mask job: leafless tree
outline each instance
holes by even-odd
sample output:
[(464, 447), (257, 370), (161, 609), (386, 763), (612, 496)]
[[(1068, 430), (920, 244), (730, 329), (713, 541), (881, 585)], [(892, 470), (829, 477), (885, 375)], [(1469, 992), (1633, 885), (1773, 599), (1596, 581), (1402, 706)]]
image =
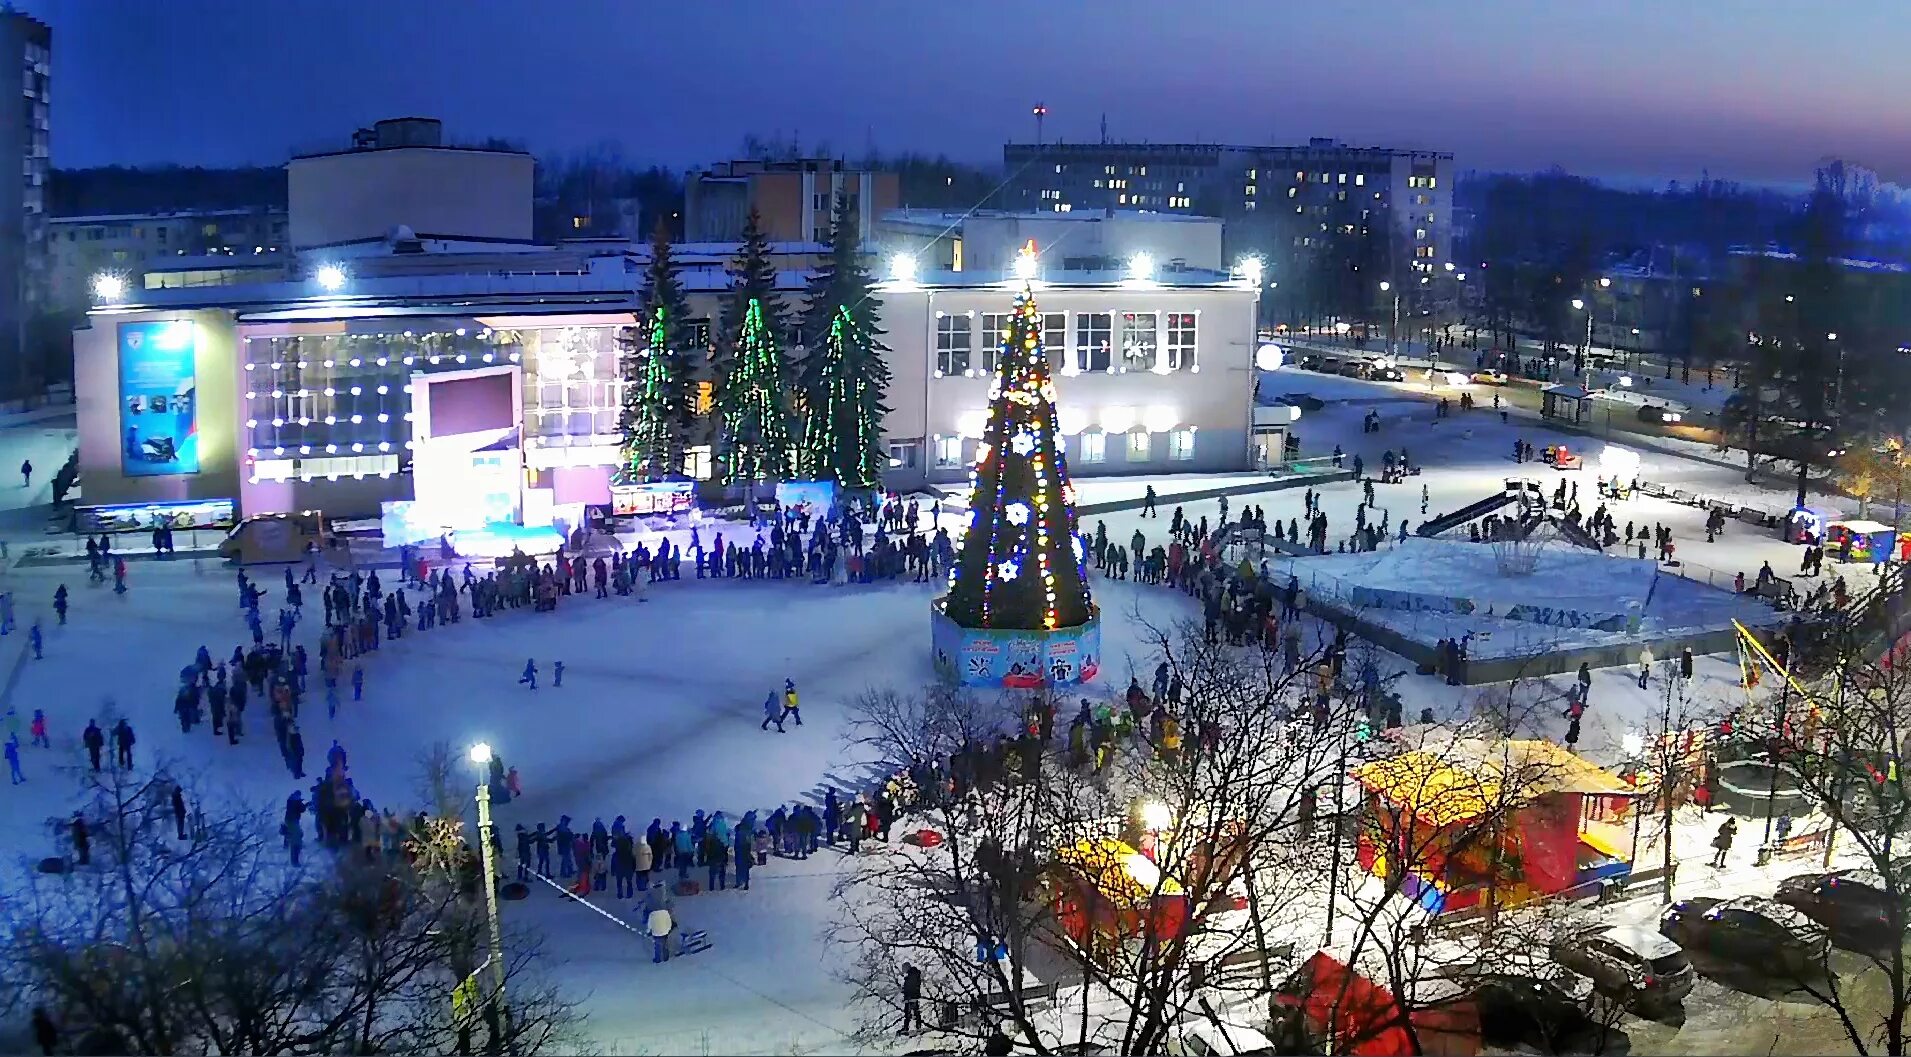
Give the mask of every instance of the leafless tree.
[(353, 852), (314, 851), (303, 867), (294, 866), (271, 837), (279, 821), (268, 812), (245, 809), (205, 812), (183, 841), (176, 833), (169, 801), (176, 782), (162, 760), (157, 771), (79, 769), (91, 854), (87, 865), (64, 859), (61, 871), (28, 873), (5, 912), (9, 974), (54, 1011), (70, 1036), (95, 1052), (266, 1054), (334, 1053), (470, 1053), (476, 1043), (519, 1054), (572, 1048), (579, 1042), (574, 1007), (540, 976), (536, 937), (514, 934), (507, 944), (508, 1009), (503, 1017), (454, 1016), (452, 997), (482, 941), (484, 921), (470, 870), (454, 875)]
[[(922, 971), (929, 1021), (977, 1039), (1002, 1031), (1036, 1052), (1090, 1039), (1132, 1054), (1162, 1052), (1181, 1023), (1254, 995), (1264, 1001), (1275, 978), (1269, 957), (1320, 880), (1328, 848), (1314, 825), (1317, 797), (1344, 758), (1345, 713), (1361, 704), (1340, 682), (1316, 679), (1318, 654), (1289, 670), (1278, 651), (1206, 642), (1198, 625), (1153, 630), (1150, 646), (1179, 692), (1172, 722), (1155, 723), (1155, 700), (1131, 717), (1123, 701), (1074, 705), (933, 686), (917, 693), (873, 690), (852, 706), (859, 740), (878, 757), (926, 775), (929, 762), (954, 758), (954, 782), (921, 781), (899, 831), (931, 830), (942, 839), (931, 848), (899, 844), (862, 860), (840, 884), (841, 920), (832, 937), (849, 950), (849, 979), (861, 994), (861, 1026), (869, 1038), (893, 1038), (901, 1011), (900, 980), (905, 963)], [(1056, 708), (1053, 753), (1024, 724), (1039, 730), (1044, 703)], [(1015, 731), (995, 751), (997, 731)]]

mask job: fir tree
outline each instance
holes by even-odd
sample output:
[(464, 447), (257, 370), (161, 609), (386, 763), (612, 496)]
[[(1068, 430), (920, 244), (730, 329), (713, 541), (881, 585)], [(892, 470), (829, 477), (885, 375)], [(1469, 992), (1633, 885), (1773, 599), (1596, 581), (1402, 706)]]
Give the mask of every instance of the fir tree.
[(945, 612), (958, 625), (975, 628), (1048, 629), (1083, 625), (1094, 612), (1084, 566), (1085, 548), (1078, 536), (1073, 490), (1057, 428), (1055, 393), (1041, 343), (1041, 316), (1027, 288), (1016, 300), (1001, 355), (1001, 372), (992, 393), (990, 415), (975, 469), (971, 522), (958, 557)]
[(837, 197), (828, 257), (812, 278), (800, 331), (806, 353), (799, 367), (797, 387), (806, 419), (798, 470), (808, 478), (836, 480), (846, 489), (877, 489), (886, 460), (882, 445), (883, 418), (888, 410), (884, 403), (890, 376), (880, 322), (880, 301), (873, 292), (873, 282), (863, 265), (859, 233), (846, 196)]
[(687, 304), (671, 253), (668, 229), (661, 219), (653, 232), (652, 253), (641, 298), (641, 323), (620, 333), (620, 374), (624, 387), (620, 424), (623, 465), (618, 476), (625, 481), (652, 480), (682, 472), (686, 439), (696, 416), (690, 393), (690, 357), (686, 345)]
[(844, 490), (879, 490), (886, 457), (881, 441), (883, 417), (889, 409), (881, 402), (890, 377), (886, 362), (869, 350), (881, 347), (846, 307), (840, 306), (822, 347), (810, 353), (804, 362), (808, 379), (815, 388), (803, 393), (805, 425), (796, 471), (807, 479), (836, 481)]
[(728, 268), (730, 284), (720, 309), (717, 348), (712, 360), (712, 372), (719, 405), (723, 403), (729, 377), (735, 367), (741, 347), (745, 319), (752, 301), (760, 304), (765, 328), (779, 347), (785, 347), (789, 336), (789, 321), (776, 289), (776, 271), (757, 209), (753, 206), (747, 215), (739, 251)]
[(728, 482), (735, 483), (788, 480), (794, 453), (789, 430), (783, 355), (767, 325), (761, 301), (751, 301), (747, 307), (735, 359), (728, 383), (720, 437), (720, 455)]

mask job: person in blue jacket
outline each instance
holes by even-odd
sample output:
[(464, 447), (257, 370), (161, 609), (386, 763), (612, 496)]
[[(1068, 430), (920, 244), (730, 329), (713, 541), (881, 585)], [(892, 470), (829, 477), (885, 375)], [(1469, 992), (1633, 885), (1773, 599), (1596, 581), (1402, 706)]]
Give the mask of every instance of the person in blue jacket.
[(522, 685), (527, 683), (534, 691), (537, 687), (537, 667), (534, 659), (528, 659), (518, 682)]
[(673, 846), (673, 852), (680, 881), (687, 881), (692, 863), (694, 845), (691, 833), (683, 828), (680, 823), (673, 821), (670, 832)]
[(763, 705), (764, 718), (760, 726), (760, 730), (767, 731), (773, 722), (779, 733), (786, 732), (782, 717), (782, 708), (780, 696), (777, 691), (772, 690), (767, 695)]

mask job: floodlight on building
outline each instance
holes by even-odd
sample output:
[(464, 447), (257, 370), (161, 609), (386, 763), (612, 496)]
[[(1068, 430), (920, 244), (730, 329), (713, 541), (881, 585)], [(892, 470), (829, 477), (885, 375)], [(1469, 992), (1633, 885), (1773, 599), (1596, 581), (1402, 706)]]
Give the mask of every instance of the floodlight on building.
[(330, 292), (336, 292), (342, 289), (347, 281), (347, 273), (343, 267), (334, 263), (326, 263), (317, 268), (313, 277), (323, 291)]
[(1571, 307), (1576, 311), (1583, 310), (1585, 307), (1585, 303), (1583, 299), (1575, 298), (1571, 302)]
[(103, 302), (112, 302), (120, 300), (125, 296), (127, 287), (124, 277), (114, 273), (104, 272), (95, 275), (92, 281), (92, 291), (96, 299)]
[(1391, 283), (1385, 280), (1379, 281), (1379, 290), (1384, 293), (1390, 291), (1391, 287)]
[(1154, 271), (1154, 262), (1151, 254), (1144, 252), (1138, 252), (1129, 258), (1129, 269), (1131, 277), (1135, 279), (1151, 279)]
[(1237, 266), (1237, 272), (1245, 278), (1253, 287), (1259, 287), (1265, 271), (1264, 261), (1257, 255), (1250, 254), (1243, 257)]
[(896, 253), (890, 259), (890, 280), (899, 283), (909, 283), (915, 279), (916, 271), (916, 260), (913, 255), (905, 253)]

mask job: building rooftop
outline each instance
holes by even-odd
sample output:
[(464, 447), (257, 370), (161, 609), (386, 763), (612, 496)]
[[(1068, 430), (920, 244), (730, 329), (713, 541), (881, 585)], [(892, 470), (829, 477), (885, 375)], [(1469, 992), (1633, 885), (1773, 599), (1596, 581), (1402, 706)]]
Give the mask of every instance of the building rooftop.
[(983, 209), (960, 211), (920, 208), (904, 208), (886, 211), (879, 221), (884, 224), (933, 226), (939, 229), (958, 227), (968, 220), (999, 219), (1065, 223), (1104, 222), (1114, 220), (1151, 223), (1175, 224), (1222, 225), (1222, 219), (1212, 217), (1130, 209), (1086, 209), (1058, 212), (1051, 210), (1013, 210)]
[(1005, 153), (1054, 153), (1103, 154), (1133, 152), (1219, 155), (1224, 152), (1270, 153), (1337, 155), (1352, 154), (1379, 157), (1412, 156), (1430, 156), (1451, 161), (1452, 152), (1404, 147), (1374, 147), (1358, 146), (1317, 138), (1306, 144), (1276, 145), (1250, 145), (1207, 143), (1092, 142), (1076, 143), (1056, 142), (1039, 144), (1021, 143), (1005, 143)]
[(283, 207), (235, 208), (204, 210), (184, 210), (167, 212), (52, 216), (46, 218), (47, 223), (53, 225), (78, 225), (199, 219), (214, 217), (239, 216), (283, 216), (287, 212)]

